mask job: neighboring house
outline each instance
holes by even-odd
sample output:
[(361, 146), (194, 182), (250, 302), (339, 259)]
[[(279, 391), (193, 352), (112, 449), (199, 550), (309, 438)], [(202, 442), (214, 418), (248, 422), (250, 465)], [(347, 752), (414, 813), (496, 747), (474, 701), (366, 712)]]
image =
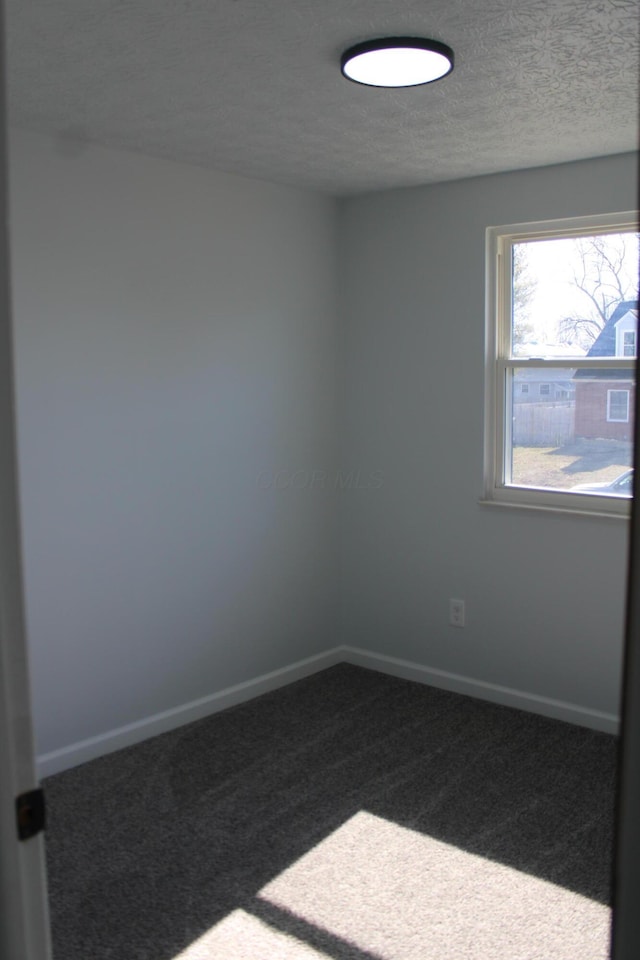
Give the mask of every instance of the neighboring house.
[[(633, 437), (633, 416), (635, 397), (635, 379), (630, 376), (630, 371), (613, 367), (611, 370), (601, 370), (590, 372), (581, 369), (575, 373), (575, 433), (577, 437), (593, 439), (599, 438), (631, 441)], [(638, 300), (620, 301), (587, 354), (590, 357), (636, 357), (637, 350)]]
[(524, 403), (548, 403), (569, 402), (574, 399), (575, 389), (572, 369), (555, 369), (541, 370), (537, 368), (524, 368), (518, 370), (514, 378), (514, 394), (513, 399), (515, 404)]

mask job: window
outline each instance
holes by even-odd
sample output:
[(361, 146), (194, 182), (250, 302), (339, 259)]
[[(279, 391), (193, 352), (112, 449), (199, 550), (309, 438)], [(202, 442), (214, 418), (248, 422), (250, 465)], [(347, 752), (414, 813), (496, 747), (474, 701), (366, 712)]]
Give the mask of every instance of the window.
[(630, 390), (608, 390), (607, 395), (607, 420), (610, 422), (622, 422), (627, 423), (629, 420), (629, 404)]
[[(488, 228), (487, 235), (487, 357), (485, 412), (485, 503), (627, 516), (633, 483), (633, 416), (635, 405), (635, 367), (638, 315), (638, 214), (632, 213)], [(530, 382), (537, 381), (537, 389), (529, 390)]]
[(636, 331), (623, 331), (623, 346), (622, 355), (626, 357), (634, 357), (636, 354)]

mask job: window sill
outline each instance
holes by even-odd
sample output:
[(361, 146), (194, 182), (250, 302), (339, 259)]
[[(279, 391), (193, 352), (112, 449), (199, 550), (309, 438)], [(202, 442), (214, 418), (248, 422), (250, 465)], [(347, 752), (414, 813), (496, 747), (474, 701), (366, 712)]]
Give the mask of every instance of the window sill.
[(516, 510), (528, 512), (535, 512), (552, 513), (618, 521), (630, 521), (630, 502), (628, 511), (613, 512), (602, 509), (593, 508), (585, 509), (575, 506), (547, 505), (547, 504), (480, 498), (477, 503), (483, 507), (496, 507), (501, 509)]

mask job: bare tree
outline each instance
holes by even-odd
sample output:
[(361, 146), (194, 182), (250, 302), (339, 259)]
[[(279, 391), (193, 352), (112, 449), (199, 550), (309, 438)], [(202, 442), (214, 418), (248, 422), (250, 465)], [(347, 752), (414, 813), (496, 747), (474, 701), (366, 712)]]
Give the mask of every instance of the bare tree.
[(589, 348), (596, 339), (619, 302), (638, 298), (637, 264), (639, 234), (617, 234), (612, 235), (601, 235), (575, 239), (576, 263), (573, 273), (572, 283), (582, 295), (582, 306), (561, 320), (559, 326), (560, 337), (563, 342)]
[(513, 259), (512, 263), (513, 271), (512, 301), (513, 319), (513, 346), (521, 344), (531, 337), (534, 329), (532, 324), (528, 322), (530, 314), (530, 303), (535, 293), (537, 281), (529, 272), (529, 267), (526, 244), (514, 244), (513, 249)]

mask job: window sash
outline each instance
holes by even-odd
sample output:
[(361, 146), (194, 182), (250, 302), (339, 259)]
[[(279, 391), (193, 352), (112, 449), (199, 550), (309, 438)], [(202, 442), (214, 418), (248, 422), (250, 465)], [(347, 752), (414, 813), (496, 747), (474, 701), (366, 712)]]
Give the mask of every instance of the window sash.
[[(545, 361), (536, 359), (511, 358), (498, 360), (496, 364), (497, 375), (495, 413), (496, 432), (495, 441), (495, 455), (494, 490), (512, 490), (522, 489), (536, 493), (552, 492), (563, 497), (570, 495), (570, 491), (546, 491), (542, 488), (529, 488), (512, 485), (511, 474), (513, 382), (514, 371), (525, 367), (542, 370), (555, 369), (618, 370), (627, 368), (630, 372), (629, 380), (635, 380), (636, 360), (615, 357), (595, 358), (572, 358), (552, 359)], [(610, 422), (629, 422), (630, 402), (629, 391), (613, 388), (607, 392), (627, 392), (627, 420), (615, 420)], [(610, 407), (607, 399), (607, 416)]]

